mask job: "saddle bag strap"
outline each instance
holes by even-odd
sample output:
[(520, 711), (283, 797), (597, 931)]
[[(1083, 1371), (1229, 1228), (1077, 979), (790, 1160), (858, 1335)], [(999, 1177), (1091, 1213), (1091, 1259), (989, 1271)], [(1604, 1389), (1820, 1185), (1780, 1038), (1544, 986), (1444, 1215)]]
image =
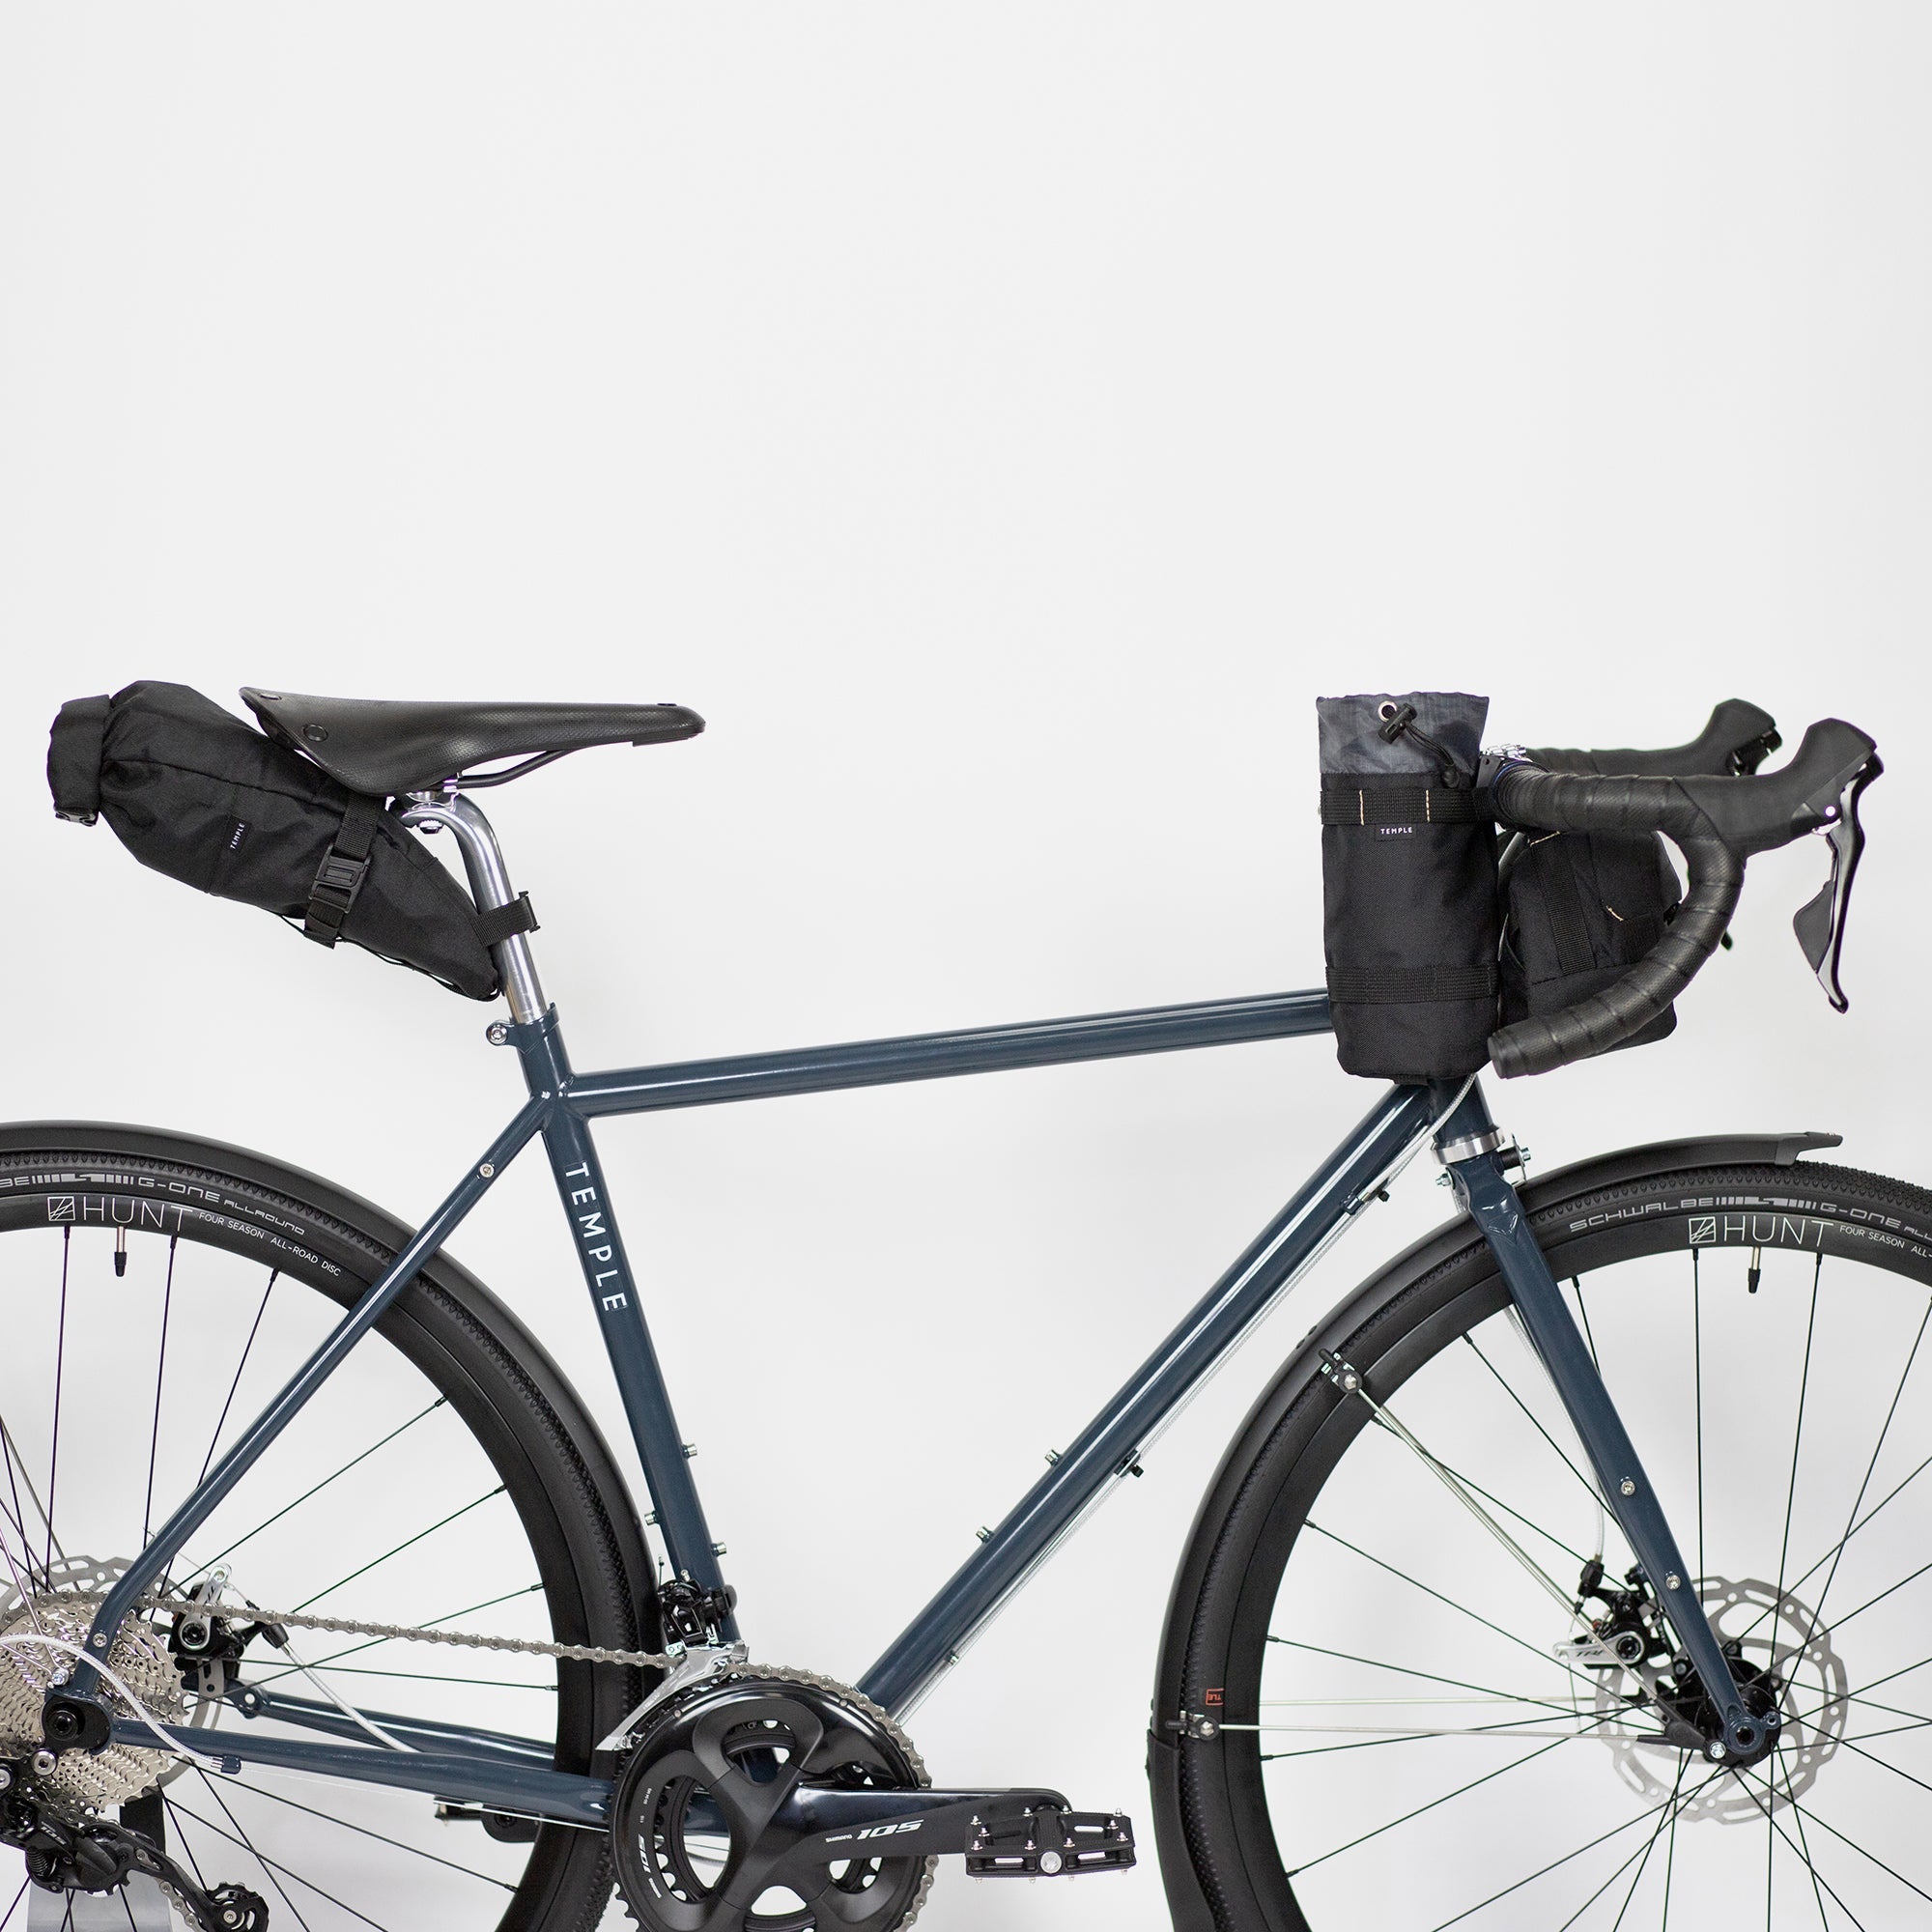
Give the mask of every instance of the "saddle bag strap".
[(50, 735), (47, 773), (57, 817), (86, 825), (96, 824), (100, 808), (100, 774), (104, 733), (110, 710), (110, 698), (104, 695), (69, 700), (61, 708)]
[(518, 933), (539, 930), (539, 925), (526, 891), (507, 904), (475, 914), (472, 923), (477, 937), (486, 948), (493, 948)]
[(352, 794), (340, 825), (311, 885), (302, 930), (305, 936), (328, 949), (336, 944), (368, 872), (376, 830), (384, 814), (381, 800)]

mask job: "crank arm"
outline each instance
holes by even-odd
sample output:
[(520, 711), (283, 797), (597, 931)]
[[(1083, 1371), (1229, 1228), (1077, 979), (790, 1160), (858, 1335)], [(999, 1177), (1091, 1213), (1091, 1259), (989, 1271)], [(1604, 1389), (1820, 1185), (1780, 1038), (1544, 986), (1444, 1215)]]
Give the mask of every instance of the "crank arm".
[[(1132, 1825), (1123, 1815), (1073, 1812), (1055, 1791), (838, 1790), (801, 1788), (782, 1806), (775, 1824), (796, 1820), (815, 1829), (785, 1855), (785, 1866), (819, 1865), (864, 1857), (965, 1855), (968, 1871), (980, 1876), (1066, 1876), (1131, 1867), (1135, 1861)], [(781, 1884), (781, 1868), (771, 1877)]]
[(801, 1832), (801, 1838), (786, 1855), (786, 1861), (819, 1864), (864, 1856), (915, 1854), (928, 1856), (964, 1853), (985, 1821), (1010, 1822), (1039, 1808), (1065, 1809), (1068, 1801), (1053, 1790), (838, 1789), (799, 1786), (775, 1814), (774, 1827)]

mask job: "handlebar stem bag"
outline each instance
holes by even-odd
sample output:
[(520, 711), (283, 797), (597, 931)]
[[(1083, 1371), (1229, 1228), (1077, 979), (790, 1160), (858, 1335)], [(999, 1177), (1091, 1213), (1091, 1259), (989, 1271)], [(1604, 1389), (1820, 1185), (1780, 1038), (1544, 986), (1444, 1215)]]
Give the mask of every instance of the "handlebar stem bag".
[(1497, 839), (1487, 795), (1474, 785), (1489, 699), (1457, 693), (1364, 694), (1318, 700), (1326, 979), (1340, 1065), (1348, 1072), (1405, 1081), (1465, 1076), (1485, 1066), (1497, 1017), (1498, 946)]
[[(1530, 831), (1506, 863), (1504, 932), (1500, 964), (1504, 1022), (1547, 1016), (1606, 990), (1657, 945), (1681, 901), (1682, 887), (1661, 837)], [(1614, 1050), (1660, 1041), (1673, 1032), (1677, 1019), (1672, 1006)]]
[(87, 824), (103, 815), (126, 847), (144, 865), (202, 891), (273, 912), (327, 947), (339, 938), (424, 973), (469, 998), (489, 1001), (498, 992), (498, 977), (468, 894), (381, 799), (351, 792), (298, 753), (278, 744), (188, 687), (142, 680), (107, 697), (80, 698), (64, 705), (52, 729), (47, 771), (58, 815)]

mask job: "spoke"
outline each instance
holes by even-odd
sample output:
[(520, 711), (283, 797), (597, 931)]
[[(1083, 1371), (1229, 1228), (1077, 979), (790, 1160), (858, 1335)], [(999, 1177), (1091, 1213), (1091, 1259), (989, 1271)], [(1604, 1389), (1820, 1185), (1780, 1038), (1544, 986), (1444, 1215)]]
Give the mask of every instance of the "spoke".
[[(1832, 1932), (1823, 1903), (1823, 1883), (1811, 1861), (1804, 1830), (1803, 1816), (1794, 1810), (1794, 1817), (1799, 1829), (1800, 1851), (1813, 1888), (1814, 1901), (1818, 1907), (1822, 1932)], [(1790, 1801), (1790, 1774), (1786, 1767), (1786, 1798)], [(1856, 1926), (1860, 1922), (1854, 1918), (1853, 1921)]]
[[(1775, 1807), (1768, 1807), (1747, 1782), (1743, 1787), (1747, 1795), (1772, 1823), (1773, 1828), (1784, 1840), (1788, 1848), (1803, 1861), (1813, 1879), (1814, 1887), (1821, 1887), (1860, 1930), (1863, 1932), (1862, 1924), (1836, 1889), (1818, 1871), (1808, 1853), (1808, 1839), (1802, 1847), (1793, 1841), (1782, 1826), (1777, 1824), (1774, 1815)], [(1790, 1808), (1802, 1833), (1806, 1815), (1829, 1832), (1833, 1829), (1813, 1813), (1807, 1814), (1786, 1788), (1785, 1802)], [(1776, 1788), (1747, 1768), (1740, 1773), (1741, 1777), (1760, 1783), (1776, 1798)]]
[(1820, 1628), (1826, 1600), (1835, 1578), (1845, 1545), (1851, 1534), (1903, 1394), (1904, 1388), (1932, 1317), (1932, 1301), (1928, 1301), (1874, 1446), (1856, 1497), (1846, 1520), (1846, 1528), (1833, 1553), (1831, 1568), (1814, 1605), (1810, 1634)]
[[(1637, 1866), (1609, 1932), (1619, 1932), (1659, 1838), (1668, 1825), (1674, 1825), (1679, 1808), (1678, 1799), (1690, 1759), (1681, 1758), (1667, 1805), (1639, 1855), (1633, 1855)], [(1629, 1859), (1565, 1924), (1565, 1932), (1610, 1885), (1633, 1861)]]
[(1545, 1662), (1552, 1664), (1579, 1682), (1597, 1689), (1593, 1680), (1550, 1652), (1544, 1651), (1520, 1636), (1485, 1617), (1473, 1609), (1391, 1565), (1317, 1523), (1310, 1517), (1304, 1525), (1386, 1572)]
[[(170, 1847), (178, 1843), (202, 1890), (212, 1889), (185, 1835), (178, 1828), (168, 1835)], [(158, 1791), (165, 1811), (172, 1816), (173, 1803), (166, 1797), (165, 1789)]]
[(1834, 1637), (1857, 1617), (1932, 1570), (1932, 1561), (1928, 1561), (1867, 1600), (1856, 1609), (1833, 1623), (1833, 1634)]
[(67, 1317), (71, 1227), (64, 1227), (62, 1233), (62, 1254), (55, 1385), (52, 1421), (47, 1508), (47, 1545), (43, 1566), (43, 1574), (50, 1575), (54, 1543), (53, 1513), (56, 1502), (60, 1416), (64, 1372), (65, 1329)]
[(513, 1893), (519, 1889), (489, 1874), (448, 1860), (418, 1847), (301, 1804), (279, 1793), (258, 1785), (243, 1786), (255, 1797), (264, 1798), (381, 1842)]
[(1817, 1255), (1811, 1293), (1791, 1458), (1786, 1511), (1780, 1549), (1776, 1605), (1782, 1605), (1788, 1564), (1790, 1532), (1795, 1502), (1795, 1494), (1808, 1385), (1808, 1376), (1812, 1353), (1823, 1256), (1822, 1251)]
[[(1798, 1718), (1795, 1721), (1807, 1722), (1825, 1711), (1842, 1703), (1856, 1701), (1868, 1702), (1867, 1692), (1932, 1663), (1932, 1656), (1897, 1669), (1866, 1684), (1857, 1692), (1843, 1692), (1822, 1702)], [(1882, 1705), (1877, 1708), (1890, 1708)]]
[(26, 1481), (28, 1494), (44, 1524), (45, 1513), (33, 1490), (31, 1479), (20, 1465), (10, 1430), (6, 1426), (4, 1416), (0, 1416), (0, 1455), (4, 1455), (13, 1505), (10, 1520), (19, 1536), (29, 1577), (34, 1575), (33, 1543), (26, 1526), (26, 1514), (20, 1500), (19, 1485), (22, 1480)]
[(1283, 1637), (1269, 1634), (1264, 1641), (1286, 1647), (1293, 1648), (1457, 1689), (1525, 1704), (1537, 1705), (1567, 1715), (1575, 1707), (1553, 1700), (1504, 1692), (1492, 1687), (1313, 1644), (1303, 1640)]
[(1539, 1759), (1571, 1740), (1567, 1739), (1540, 1745), (1536, 1749), (1467, 1782), (1288, 1870), (1286, 1876), (1292, 1879), (1453, 1801), (1463, 1795)]
[(152, 1512), (166, 1353), (171, 1313), (172, 1284), (179, 1239), (177, 1236), (170, 1238), (164, 1283), (163, 1308), (158, 1350), (148, 1473), (141, 1542), (144, 1548), (151, 1540)]
[[(555, 1684), (533, 1684), (503, 1680), (483, 1680), (456, 1674), (402, 1671), (349, 1666), (334, 1673), (359, 1675), (380, 1678), (457, 1684), (469, 1688), (504, 1688), (558, 1694)], [(289, 1676), (301, 1674), (292, 1668), (276, 1672), (271, 1678), (252, 1681), (252, 1688), (263, 1688)]]
[(1892, 1773), (1897, 1776), (1922, 1789), (1932, 1792), (1932, 1784), (1905, 1771), (1900, 1767), (1862, 1747), (1861, 1744), (1848, 1737), (1841, 1737), (1837, 1742), (1859, 1756)]
[(440, 1395), (434, 1402), (306, 1491), (299, 1496), (237, 1539), (202, 1565), (196, 1574), (202, 1574), (306, 1501), (444, 1405), (448, 1398)]
[[(277, 1889), (299, 1920), (300, 1916), (284, 1889), (273, 1877), (277, 1872), (380, 1932), (389, 1932), (381, 1923), (288, 1866), (267, 1857), (247, 1839), (232, 1811), (205, 1773), (198, 1773), (218, 1805), (240, 1835), (232, 1840), (249, 1852), (270, 1875)], [(231, 1836), (183, 1804), (179, 1807), (188, 1816), (222, 1837)]]
[(1597, 1486), (1588, 1479), (1543, 1424), (1528, 1407), (1515, 1389), (1488, 1358), (1466, 1330), (1462, 1338), (1503, 1390), (1584, 1489), (1594, 1506), (1601, 1507), (1603, 1499)]
[(1812, 1823), (1847, 1846), (1918, 1896), (1932, 1903), (1932, 1892), (1926, 1891), (1833, 1826), (1818, 1813), (1800, 1804), (1796, 1798), (1787, 1795), (1786, 1801), (1796, 1815)]
[(1682, 1810), (1681, 1805), (1670, 1813), (1662, 1902), (1660, 1922), (1660, 1932), (1667, 1932), (1667, 1925), (1674, 1867), (1674, 1858), (1677, 1823)]
[(197, 1481), (196, 1488), (205, 1479), (212, 1463), (252, 1348), (279, 1275), (279, 1270), (271, 1270), (266, 1290), (252, 1323), (211, 1439)]
[(4, 1918), (0, 1918), (0, 1932), (4, 1932), (4, 1928), (12, 1922), (27, 1889), (28, 1881), (24, 1881), (9, 1906)]
[[(1801, 1588), (1840, 1552), (1853, 1537), (1861, 1531), (1891, 1502), (1923, 1472), (1932, 1466), (1932, 1455), (1928, 1455), (1830, 1549), (1821, 1554), (1805, 1571), (1793, 1580), (1790, 1586), (1793, 1592)], [(1751, 1635), (1775, 1611), (1775, 1606), (1759, 1612), (1756, 1618), (1740, 1633), (1740, 1641)]]
[[(1463, 1921), (1585, 1853), (1634, 1828), (1668, 1806), (1672, 1801), (1667, 1799), (1572, 1850), (1549, 1863), (1440, 1923), (1433, 1932), (1447, 1932), (1447, 1928)], [(1684, 1803), (1689, 1804), (1710, 1783), (1723, 1773), (1714, 1773), (1698, 1785)]]
[(499, 1484), (491, 1490), (386, 1551), (305, 1599), (293, 1607), (297, 1613), (306, 1609), (328, 1595), (432, 1535), (441, 1528), (506, 1492), (506, 1485)]
[(215, 1802), (236, 1828), (233, 1833), (223, 1831), (179, 1801), (167, 1801), (170, 1816), (178, 1814), (190, 1819), (215, 1836), (237, 1845), (248, 1853), (261, 1867), (269, 1883), (305, 1932), (312, 1931), (281, 1883), (270, 1863), (245, 1836), (217, 1790), (203, 1773), (198, 1773)]
[(1580, 1321), (1593, 1365), (1601, 1378), (1602, 1370), (1597, 1348), (1589, 1320), (1581, 1287), (1580, 1276), (1573, 1276), (1570, 1285), (1576, 1295)]

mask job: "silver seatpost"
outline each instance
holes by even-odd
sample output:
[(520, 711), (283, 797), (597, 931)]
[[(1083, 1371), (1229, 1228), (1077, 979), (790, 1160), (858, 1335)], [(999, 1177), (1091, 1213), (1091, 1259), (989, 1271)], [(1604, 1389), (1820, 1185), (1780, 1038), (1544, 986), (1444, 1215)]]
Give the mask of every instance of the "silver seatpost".
[[(441, 797), (414, 795), (400, 815), (407, 826), (428, 828), (446, 827), (455, 837), (461, 850), (472, 895), (480, 912), (509, 905), (516, 897), (495, 832), (483, 811), (466, 795), (453, 793)], [(515, 1022), (525, 1024), (540, 1018), (547, 1009), (526, 933), (516, 933), (491, 948)]]

